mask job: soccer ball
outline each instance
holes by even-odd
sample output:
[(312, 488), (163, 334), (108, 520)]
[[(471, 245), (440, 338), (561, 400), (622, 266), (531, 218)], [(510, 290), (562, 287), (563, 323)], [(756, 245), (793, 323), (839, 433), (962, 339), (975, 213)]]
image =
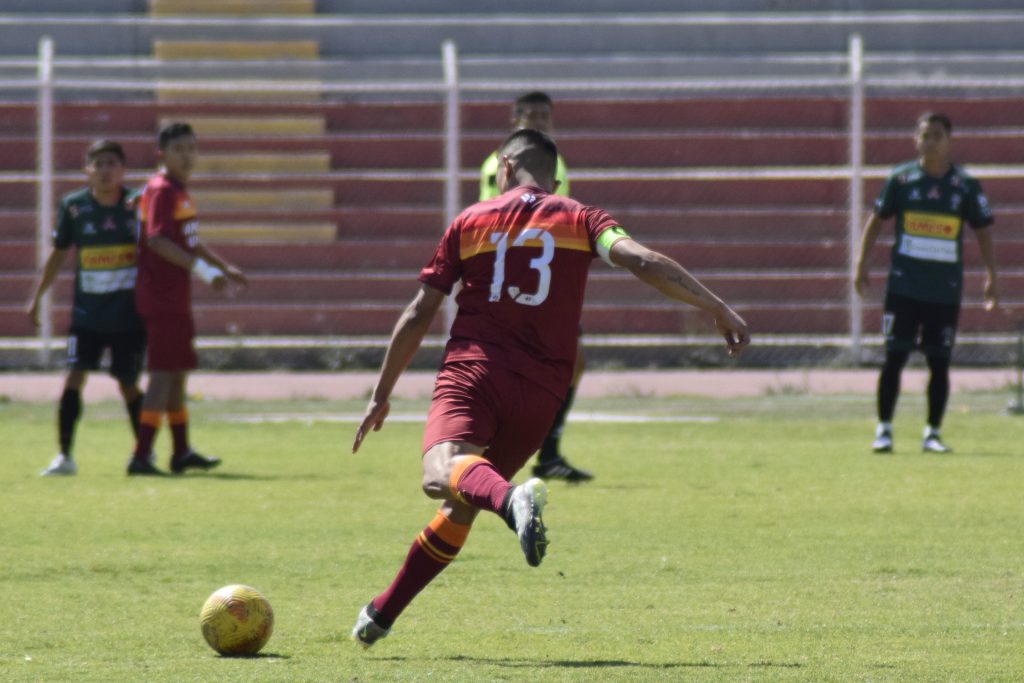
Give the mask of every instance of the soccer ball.
[(228, 656), (254, 655), (266, 644), (272, 633), (274, 616), (270, 603), (259, 591), (247, 585), (228, 585), (214, 592), (206, 601), (200, 613), (200, 624), (203, 635), (209, 645), (220, 654)]

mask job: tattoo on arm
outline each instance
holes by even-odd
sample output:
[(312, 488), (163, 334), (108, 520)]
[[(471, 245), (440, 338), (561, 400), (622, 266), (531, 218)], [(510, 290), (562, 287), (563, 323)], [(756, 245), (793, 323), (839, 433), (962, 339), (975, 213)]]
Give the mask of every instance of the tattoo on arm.
[(703, 298), (703, 293), (693, 287), (690, 283), (686, 281), (680, 276), (676, 274), (669, 276), (669, 281), (677, 285), (699, 298)]

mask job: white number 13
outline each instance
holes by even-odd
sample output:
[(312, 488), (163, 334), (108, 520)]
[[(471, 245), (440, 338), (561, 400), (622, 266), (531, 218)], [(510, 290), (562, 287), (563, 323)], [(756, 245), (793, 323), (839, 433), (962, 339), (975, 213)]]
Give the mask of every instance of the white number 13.
[[(533, 294), (521, 292), (517, 286), (509, 286), (506, 291), (516, 303), (533, 306), (541, 305), (548, 296), (551, 279), (551, 271), (549, 267), (555, 252), (554, 240), (549, 232), (536, 228), (529, 228), (522, 231), (513, 242), (512, 247), (522, 247), (528, 240), (539, 239), (542, 244), (542, 255), (530, 260), (530, 268), (539, 271), (539, 282), (537, 291)], [(489, 301), (496, 302), (501, 299), (505, 276), (505, 260), (508, 249), (508, 233), (491, 233), (490, 242), (496, 245), (496, 257), (493, 277), (490, 289)]]

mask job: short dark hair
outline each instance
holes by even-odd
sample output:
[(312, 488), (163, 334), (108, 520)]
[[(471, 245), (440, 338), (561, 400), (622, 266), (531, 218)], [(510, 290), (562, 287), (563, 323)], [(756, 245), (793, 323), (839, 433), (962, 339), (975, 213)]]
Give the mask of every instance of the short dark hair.
[(514, 112), (517, 117), (521, 114), (525, 105), (529, 105), (544, 104), (553, 109), (554, 105), (552, 99), (545, 93), (541, 91), (532, 91), (522, 95), (515, 100), (514, 107)]
[(158, 145), (161, 150), (165, 149), (172, 139), (185, 136), (195, 136), (192, 128), (189, 123), (179, 122), (172, 122), (161, 128), (158, 134)]
[(88, 148), (85, 155), (85, 159), (87, 164), (95, 160), (96, 157), (103, 153), (112, 153), (118, 158), (123, 166), (126, 162), (126, 157), (123, 148), (120, 143), (109, 139), (97, 139)]
[(948, 137), (952, 132), (952, 124), (950, 118), (946, 115), (942, 113), (932, 112), (925, 112), (918, 117), (917, 121), (917, 125), (926, 124), (938, 124), (942, 126)]
[(552, 139), (544, 133), (530, 129), (519, 129), (508, 136), (502, 144), (499, 150), (499, 156), (507, 155), (536, 176), (553, 179), (555, 177), (558, 153), (556, 145)]

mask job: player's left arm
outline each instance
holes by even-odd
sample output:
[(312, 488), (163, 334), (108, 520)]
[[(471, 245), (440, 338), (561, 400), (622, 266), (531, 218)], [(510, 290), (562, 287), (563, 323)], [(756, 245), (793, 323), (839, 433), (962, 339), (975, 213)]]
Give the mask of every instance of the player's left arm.
[(352, 447), (352, 453), (357, 452), (364, 438), (372, 430), (377, 432), (381, 429), (390, 409), (389, 398), (399, 377), (412, 360), (428, 330), (438, 310), (446, 297), (445, 293), (426, 284), (422, 284), (418, 292), (403, 312), (396, 324), (375, 386), (363, 420), (356, 432)]
[(990, 230), (985, 226), (974, 230), (980, 253), (986, 272), (983, 295), (985, 303), (985, 309), (992, 312), (998, 305), (998, 292), (994, 251)]
[(235, 283), (243, 286), (247, 286), (248, 282), (246, 277), (240, 269), (226, 261), (207, 247), (201, 240), (195, 247), (195, 252), (198, 257), (222, 271), (227, 279)]

